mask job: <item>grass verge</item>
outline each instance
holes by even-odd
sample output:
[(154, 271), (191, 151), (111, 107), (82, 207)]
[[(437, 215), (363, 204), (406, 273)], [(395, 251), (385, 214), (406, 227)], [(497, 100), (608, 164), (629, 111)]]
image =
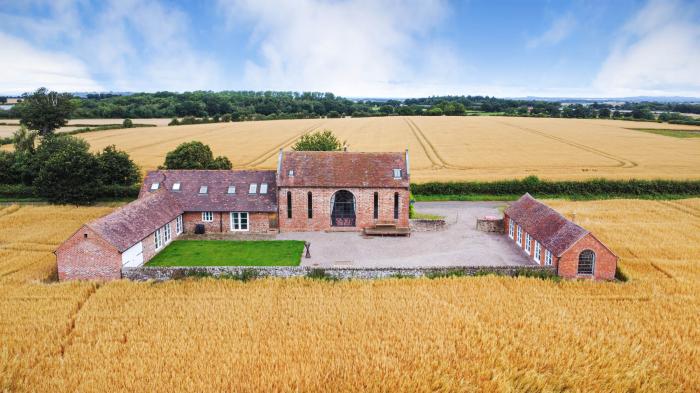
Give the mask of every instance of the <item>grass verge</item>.
[(299, 266), (304, 245), (304, 241), (232, 241), (210, 240), (175, 240), (150, 261), (146, 266)]

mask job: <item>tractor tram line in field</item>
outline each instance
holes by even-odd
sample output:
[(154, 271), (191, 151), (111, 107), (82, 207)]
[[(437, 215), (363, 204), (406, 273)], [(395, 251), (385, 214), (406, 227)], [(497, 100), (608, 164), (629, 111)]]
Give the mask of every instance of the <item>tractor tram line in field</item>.
[(290, 146), (300, 138), (305, 135), (310, 133), (322, 126), (325, 123), (323, 122), (318, 122), (306, 128), (300, 133), (292, 137), (287, 139), (282, 143), (266, 151), (260, 155), (245, 163), (240, 164), (237, 166), (245, 168), (253, 168), (263, 163), (278, 154), (279, 150), (283, 149)]

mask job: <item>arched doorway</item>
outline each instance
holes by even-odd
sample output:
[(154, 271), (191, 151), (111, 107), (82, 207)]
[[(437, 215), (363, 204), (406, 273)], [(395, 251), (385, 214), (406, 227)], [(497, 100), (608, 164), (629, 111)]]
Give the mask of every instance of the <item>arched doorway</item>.
[(355, 199), (353, 194), (346, 190), (339, 190), (331, 197), (331, 225), (338, 227), (354, 227), (356, 223), (355, 206)]

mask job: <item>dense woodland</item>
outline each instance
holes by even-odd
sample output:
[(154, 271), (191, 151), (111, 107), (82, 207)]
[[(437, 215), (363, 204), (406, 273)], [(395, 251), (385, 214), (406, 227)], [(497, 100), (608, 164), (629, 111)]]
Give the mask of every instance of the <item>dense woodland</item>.
[[(225, 117), (233, 121), (352, 116), (356, 117), (402, 115), (450, 116), (488, 114), (523, 116), (583, 118), (626, 118), (654, 120), (658, 117), (663, 121), (693, 121), (689, 118), (678, 113), (691, 113), (700, 114), (700, 104), (644, 102), (613, 106), (609, 104), (593, 103), (588, 105), (532, 100), (518, 100), (481, 96), (440, 96), (399, 100), (352, 100), (336, 96), (331, 93), (319, 93), (232, 91), (212, 92), (208, 90), (182, 93), (162, 92), (125, 95), (107, 94), (89, 94), (85, 97), (73, 97), (71, 118), (173, 118), (177, 117), (214, 118)], [(20, 103), (9, 110), (0, 110), (0, 118), (19, 118), (24, 103)], [(660, 115), (653, 112), (667, 112)]]

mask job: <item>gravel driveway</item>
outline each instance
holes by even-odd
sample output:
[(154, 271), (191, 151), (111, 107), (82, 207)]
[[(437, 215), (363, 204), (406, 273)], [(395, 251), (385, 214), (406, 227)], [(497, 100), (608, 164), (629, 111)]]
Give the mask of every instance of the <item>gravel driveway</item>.
[(310, 242), (311, 259), (302, 258), (302, 265), (323, 267), (340, 266), (384, 267), (445, 266), (488, 266), (527, 265), (533, 263), (503, 235), (476, 231), (476, 218), (485, 215), (501, 215), (498, 209), (504, 202), (417, 202), (415, 206), (415, 211), (445, 216), (449, 226), (446, 230), (437, 232), (413, 232), (411, 237), (366, 237), (356, 232), (296, 232), (277, 234), (277, 240), (304, 240)]

